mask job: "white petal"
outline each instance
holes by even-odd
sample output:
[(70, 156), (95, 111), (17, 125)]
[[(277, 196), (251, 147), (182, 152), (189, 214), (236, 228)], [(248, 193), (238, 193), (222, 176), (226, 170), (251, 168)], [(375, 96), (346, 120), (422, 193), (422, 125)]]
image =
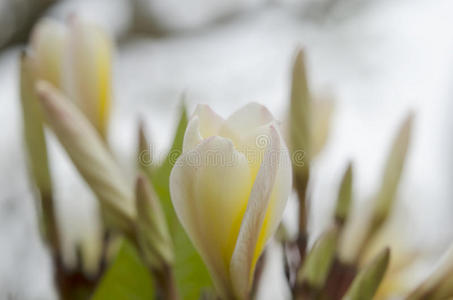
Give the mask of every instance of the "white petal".
[(84, 23), (76, 19), (72, 19), (69, 26), (70, 30), (70, 37), (67, 44), (67, 57), (65, 67), (67, 71), (65, 80), (66, 88), (69, 94), (101, 134), (105, 134), (109, 115), (111, 98), (112, 64), (113, 47), (112, 42), (105, 32), (98, 27), (92, 24)]
[(237, 149), (245, 155), (248, 161), (252, 174), (253, 181), (257, 175), (263, 160), (266, 149), (269, 147), (271, 140), (271, 127), (277, 128), (277, 125), (274, 121), (265, 125), (257, 127), (253, 129), (249, 129), (249, 133), (241, 138)]
[[(280, 164), (282, 160), (282, 156), (287, 156), (287, 152), (282, 154), (281, 136), (272, 124), (269, 131), (270, 142), (265, 154), (249, 198), (246, 212), (243, 219), (240, 231), (231, 262), (230, 269), (230, 276), (236, 296), (242, 299), (247, 298), (256, 261), (263, 248), (266, 241), (280, 220), (282, 211), (287, 199), (289, 193), (291, 182), (291, 169), (284, 166), (280, 169)], [(284, 179), (289, 180), (282, 185)], [(274, 215), (274, 207), (277, 211)]]
[(62, 88), (63, 79), (62, 81), (63, 55), (67, 35), (67, 31), (65, 25), (50, 19), (45, 19), (39, 23), (33, 30), (31, 41), (32, 49), (35, 60), (37, 75), (38, 78), (48, 81), (58, 88)]
[(224, 120), (218, 115), (207, 105), (198, 104), (196, 109), (190, 120), (185, 133), (183, 145), (183, 152), (189, 151), (195, 148), (202, 140), (212, 136), (218, 135), (218, 131), (224, 122)]
[(257, 103), (250, 103), (235, 112), (226, 120), (224, 125), (220, 130), (220, 135), (231, 138), (235, 144), (238, 149), (241, 145), (241, 140), (248, 135), (258, 127), (259, 127), (274, 121), (273, 115), (269, 112), (267, 108)]
[(218, 131), (225, 121), (217, 114), (207, 105), (199, 104), (196, 108), (195, 113), (194, 111), (194, 116), (198, 116), (200, 123), (200, 133), (203, 138), (209, 138), (207, 137), (218, 135)]
[(263, 226), (261, 234), (263, 235), (263, 244), (259, 246), (261, 247), (260, 251), (264, 248), (265, 244), (271, 236), (275, 233), (282, 218), (283, 212), (292, 189), (292, 178), (293, 178), (291, 162), (289, 151), (281, 134), (279, 133), (280, 146), (279, 151), (278, 169), (268, 209), (266, 215), (266, 226)]
[(226, 295), (230, 292), (229, 281), (229, 265), (241, 224), (242, 217), (245, 211), (252, 186), (252, 182), (248, 165), (244, 155), (235, 150), (231, 141), (221, 137), (216, 136), (206, 139), (193, 150), (183, 153), (177, 161), (170, 176), (170, 186), (171, 198), (176, 212), (193, 243), (203, 258), (210, 271), (218, 289)]
[(198, 104), (196, 109), (190, 120), (185, 133), (183, 145), (183, 153), (194, 149), (202, 140), (212, 136), (218, 135), (218, 131), (225, 121), (218, 115), (207, 105)]
[(189, 122), (186, 129), (183, 142), (183, 153), (187, 152), (194, 149), (194, 148), (202, 142), (203, 138), (200, 133), (199, 117), (198, 116), (194, 116)]

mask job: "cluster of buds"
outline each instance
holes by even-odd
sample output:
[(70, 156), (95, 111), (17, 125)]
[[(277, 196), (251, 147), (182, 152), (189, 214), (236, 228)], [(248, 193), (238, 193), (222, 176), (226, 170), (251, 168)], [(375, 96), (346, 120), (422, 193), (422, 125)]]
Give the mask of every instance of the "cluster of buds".
[[(345, 259), (340, 250), (353, 202), (353, 165), (349, 164), (341, 181), (332, 226), (309, 248), (307, 226), (311, 161), (321, 150), (327, 140), (333, 108), (332, 101), (311, 101), (302, 51), (298, 54), (294, 64), (287, 135), (266, 108), (256, 103), (247, 104), (225, 120), (206, 105), (199, 105), (187, 123), (184, 111), (174, 146), (180, 149), (177, 160), (170, 160), (170, 155), (157, 170), (141, 164), (135, 180), (125, 177), (107, 142), (108, 124), (111, 101), (113, 43), (104, 32), (97, 27), (72, 18), (67, 25), (48, 20), (42, 21), (33, 32), (30, 48), (21, 55), (21, 101), (24, 119), (24, 131), (31, 176), (36, 187), (44, 239), (55, 256), (57, 283), (62, 299), (80, 299), (68, 283), (75, 274), (57, 266), (61, 264), (60, 234), (56, 220), (53, 195), (45, 128), (49, 128), (58, 139), (81, 176), (94, 193), (100, 204), (104, 226), (124, 237), (134, 246), (155, 280), (157, 295), (161, 299), (193, 299), (180, 291), (185, 289), (173, 270), (188, 261), (180, 260), (175, 244), (190, 240), (188, 249), (196, 249), (212, 279), (215, 291), (213, 298), (245, 300), (253, 298), (253, 289), (261, 254), (279, 226), (288, 197), (294, 188), (300, 202), (297, 240), (284, 239), (285, 253), (298, 252), (296, 259), (285, 255), (286, 272), (294, 299), (371, 299), (376, 296), (391, 267), (391, 248), (382, 248), (372, 260), (366, 262), (363, 257), (392, 212), (409, 145), (413, 120), (412, 114), (405, 120), (396, 137), (386, 163), (381, 186), (374, 199), (374, 208), (363, 236), (352, 253), (352, 259)], [(430, 277), (409, 295), (408, 299), (442, 299), (453, 296), (449, 278), (453, 271), (451, 250), (443, 265)], [(139, 130), (139, 153), (148, 147), (143, 125)], [(198, 291), (196, 297), (210, 298), (210, 291)], [(88, 292), (93, 293), (95, 281)], [(167, 197), (171, 202), (160, 199)]]
[[(312, 100), (307, 79), (303, 53), (299, 52), (294, 64), (291, 89), (290, 128), (289, 142), (292, 152), (306, 148), (305, 165), (299, 166), (293, 160), (294, 174), (294, 186), (297, 192), (299, 201), (299, 231), (297, 241), (285, 241), (287, 253), (296, 248), (299, 255), (295, 261), (287, 255), (287, 272), (294, 299), (345, 299), (350, 300), (373, 299), (388, 299), (395, 296), (410, 300), (417, 299), (446, 299), (453, 296), (453, 290), (450, 285), (450, 276), (453, 272), (451, 250), (448, 251), (438, 268), (417, 286), (402, 290), (399, 275), (400, 269), (408, 266), (408, 261), (413, 263), (414, 257), (409, 256), (402, 258), (403, 262), (391, 260), (392, 244), (373, 250), (374, 243), (392, 214), (396, 202), (398, 189), (410, 143), (413, 124), (413, 114), (409, 114), (400, 127), (395, 137), (386, 161), (380, 186), (372, 200), (371, 213), (365, 221), (362, 233), (347, 240), (347, 227), (352, 218), (351, 210), (353, 202), (353, 164), (349, 163), (340, 182), (333, 221), (330, 229), (320, 236), (311, 248), (307, 250), (307, 208), (310, 197), (308, 187), (310, 178), (310, 161), (315, 157), (323, 143), (315, 140), (321, 138), (325, 140), (326, 133), (311, 134), (317, 128), (329, 129), (329, 115), (316, 115), (314, 108), (317, 104)], [(312, 119), (318, 117), (324, 125), (316, 126)], [(370, 253), (376, 253), (373, 258), (368, 259)], [(314, 150), (313, 144), (318, 145), (318, 150)], [(347, 243), (352, 243), (347, 247), (341, 247)], [(343, 249), (347, 249), (347, 254)]]
[[(108, 123), (112, 98), (111, 92), (113, 44), (109, 37), (97, 26), (72, 18), (67, 25), (46, 19), (37, 25), (32, 35), (30, 48), (23, 52), (21, 59), (21, 105), (23, 109), (24, 133), (31, 176), (36, 187), (44, 238), (53, 254), (56, 267), (56, 282), (62, 299), (76, 299), (78, 286), (72, 286), (74, 275), (85, 279), (81, 280), (90, 295), (102, 273), (95, 277), (84, 274), (83, 270), (68, 270), (61, 260), (62, 252), (60, 242), (61, 233), (58, 229), (49, 163), (45, 130), (46, 126), (54, 133), (72, 161), (77, 170), (96, 196), (100, 204), (105, 230), (121, 233), (135, 245), (152, 274), (158, 274), (160, 280), (167, 283), (172, 282), (171, 265), (173, 261), (172, 244), (162, 208), (149, 180), (138, 172), (135, 190), (133, 181), (125, 177), (107, 142)], [(178, 296), (173, 288), (159, 292), (166, 298), (173, 299)]]

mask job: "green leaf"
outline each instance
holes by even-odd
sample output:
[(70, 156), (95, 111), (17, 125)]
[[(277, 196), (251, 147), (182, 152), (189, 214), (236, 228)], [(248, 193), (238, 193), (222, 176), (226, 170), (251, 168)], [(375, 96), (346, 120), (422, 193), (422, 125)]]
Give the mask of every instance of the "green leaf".
[(172, 145), (164, 161), (155, 172), (152, 178), (152, 182), (159, 197), (161, 199), (163, 208), (166, 214), (170, 229), (173, 233), (179, 223), (177, 219), (170, 199), (169, 182), (169, 177), (174, 164), (182, 152), (182, 147), (185, 131), (188, 121), (186, 109), (184, 105), (182, 105), (180, 118)]
[(173, 240), (175, 260), (173, 268), (177, 283), (182, 299), (188, 300), (199, 299), (202, 289), (212, 286), (210, 276), (200, 256), (193, 246), (184, 229), (179, 222), (171, 201), (169, 187), (169, 177), (174, 164), (179, 156), (182, 152), (182, 147), (185, 130), (188, 122), (187, 113), (183, 104), (180, 119), (172, 146), (164, 162), (155, 172), (152, 177), (152, 181), (156, 192), (161, 200)]
[(126, 241), (123, 241), (120, 249), (114, 261), (102, 279), (91, 300), (148, 300), (156, 298), (153, 286), (153, 282), (149, 272), (140, 259), (140, 258), (134, 247)]

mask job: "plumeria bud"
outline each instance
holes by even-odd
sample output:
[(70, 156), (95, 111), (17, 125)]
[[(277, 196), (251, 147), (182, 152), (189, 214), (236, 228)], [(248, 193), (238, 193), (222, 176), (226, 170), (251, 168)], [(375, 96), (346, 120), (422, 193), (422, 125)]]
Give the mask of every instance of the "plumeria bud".
[[(301, 49), (297, 54), (292, 71), (291, 95), (290, 102), (289, 125), (289, 135), (291, 150), (293, 154), (294, 170), (299, 177), (306, 177), (311, 159), (321, 152), (325, 145), (328, 137), (334, 109), (334, 103), (329, 95), (313, 101), (309, 88), (304, 57), (304, 53)], [(303, 164), (298, 160), (294, 160), (300, 156), (295, 154), (303, 153)]]
[(170, 189), (173, 205), (180, 221), (209, 269), (220, 297), (227, 298), (247, 299), (249, 293), (256, 263), (266, 243), (278, 227), (292, 184), (292, 175), (289, 153), (273, 117), (266, 108), (258, 104), (252, 103), (235, 112), (225, 120), (212, 111), (208, 106), (199, 105), (189, 122), (184, 138), (182, 155), (177, 160), (170, 176)]
[(303, 267), (300, 270), (298, 274), (298, 282), (305, 284), (311, 289), (317, 291), (321, 290), (325, 283), (334, 259), (337, 245), (338, 235), (338, 231), (336, 228), (332, 228), (321, 236), (315, 243), (305, 259)]
[(352, 165), (350, 162), (343, 176), (340, 187), (338, 195), (337, 202), (335, 210), (335, 220), (338, 225), (342, 227), (347, 220), (349, 215), (352, 199), (352, 182), (353, 178)]
[(26, 53), (22, 53), (20, 60), (20, 95), (23, 118), (23, 125), (27, 158), (27, 162), (29, 167), (31, 176), (39, 192), (40, 204), (40, 213), (43, 233), (53, 250), (57, 251), (60, 247), (54, 208), (54, 204), (52, 192), (52, 183), (49, 169), (47, 147), (44, 130), (42, 112), (38, 102), (35, 90), (35, 78), (31, 59)]
[(46, 82), (40, 80), (37, 84), (37, 90), (47, 123), (55, 134), (81, 175), (97, 196), (103, 208), (104, 216), (116, 226), (125, 231), (130, 230), (131, 222), (135, 216), (134, 197), (133, 188), (124, 177), (119, 167), (98, 133), (82, 113), (58, 90)]
[(155, 171), (154, 166), (153, 147), (146, 135), (145, 129), (145, 125), (143, 121), (140, 121), (138, 131), (137, 163), (139, 168), (142, 172), (144, 172), (150, 179)]
[(23, 113), (24, 129), (25, 139), (32, 175), (39, 190), (46, 194), (51, 195), (51, 182), (48, 165), (47, 149), (44, 132), (42, 112), (38, 102), (34, 87), (35, 83), (35, 79), (31, 61), (27, 54), (23, 53), (20, 60), (20, 87), (21, 101)]
[(136, 184), (136, 199), (137, 219), (136, 224), (138, 233), (137, 235), (144, 257), (147, 261), (148, 265), (157, 270), (162, 269), (172, 264), (173, 260), (173, 252), (172, 243), (164, 213), (160, 205), (159, 200), (148, 180), (144, 175), (139, 175)]
[(77, 104), (101, 135), (105, 138), (110, 114), (110, 108), (112, 93), (112, 63), (113, 47), (112, 42), (108, 35), (96, 25), (80, 21), (78, 18), (72, 18), (69, 22), (69, 27), (67, 47), (68, 63), (67, 68), (68, 77), (66, 82), (69, 95)]
[(356, 260), (361, 261), (369, 246), (374, 238), (388, 218), (392, 211), (397, 193), (397, 191), (404, 166), (409, 145), (412, 128), (413, 116), (411, 113), (403, 123), (399, 130), (399, 131), (394, 140), (388, 156), (384, 171), (380, 188), (375, 199), (375, 205), (370, 222), (362, 240), (359, 243), (357, 247), (357, 255)]
[(67, 38), (68, 38), (67, 29), (65, 25), (59, 22), (49, 19), (45, 19), (38, 23), (33, 30), (31, 41), (31, 49), (35, 64), (36, 78), (50, 82), (56, 87), (63, 90), (64, 88), (64, 83), (63, 70), (65, 62), (64, 54), (66, 50)]
[(81, 21), (76, 18), (72, 18), (67, 26), (62, 23), (48, 19), (40, 22), (33, 31), (31, 42), (31, 48), (35, 63), (36, 77), (49, 82), (62, 91), (78, 106), (102, 136), (106, 136), (111, 103), (112, 59), (113, 46), (111, 40), (105, 32), (95, 25)]
[(293, 66), (292, 75), (290, 104), (289, 121), (289, 140), (292, 162), (294, 173), (294, 186), (297, 192), (299, 201), (299, 226), (298, 246), (300, 251), (300, 255), (304, 257), (307, 239), (307, 209), (306, 200), (308, 183), (309, 179), (310, 163), (312, 156), (311, 114), (312, 110), (310, 95), (307, 79), (304, 58), (304, 53), (300, 50), (297, 55)]
[[(310, 94), (307, 79), (304, 60), (304, 55), (302, 51), (299, 51), (294, 63), (292, 76), (291, 95), (289, 122), (290, 136), (290, 142), (294, 171), (296, 176), (296, 180), (305, 180), (308, 176), (309, 165), (311, 156), (311, 107)], [(303, 160), (298, 158), (303, 156)]]
[(373, 299), (376, 292), (379, 287), (388, 267), (390, 259), (390, 250), (386, 248), (372, 261), (359, 272), (351, 284), (351, 285), (342, 300), (352, 300)]
[(398, 134), (395, 138), (386, 163), (380, 189), (378, 195), (377, 194), (376, 207), (374, 213), (374, 222), (377, 223), (383, 222), (391, 212), (403, 169), (407, 154), (411, 133), (413, 120), (413, 116), (411, 113), (403, 123), (399, 130)]

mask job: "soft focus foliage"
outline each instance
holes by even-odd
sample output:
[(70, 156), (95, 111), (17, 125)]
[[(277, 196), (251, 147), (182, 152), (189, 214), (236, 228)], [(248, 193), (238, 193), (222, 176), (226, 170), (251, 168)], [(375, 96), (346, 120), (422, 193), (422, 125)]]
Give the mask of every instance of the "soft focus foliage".
[(92, 300), (143, 300), (147, 299), (150, 300), (155, 298), (154, 295), (153, 281), (148, 271), (143, 264), (139, 256), (133, 246), (124, 241), (117, 255), (101, 281), (95, 293), (92, 298)]

